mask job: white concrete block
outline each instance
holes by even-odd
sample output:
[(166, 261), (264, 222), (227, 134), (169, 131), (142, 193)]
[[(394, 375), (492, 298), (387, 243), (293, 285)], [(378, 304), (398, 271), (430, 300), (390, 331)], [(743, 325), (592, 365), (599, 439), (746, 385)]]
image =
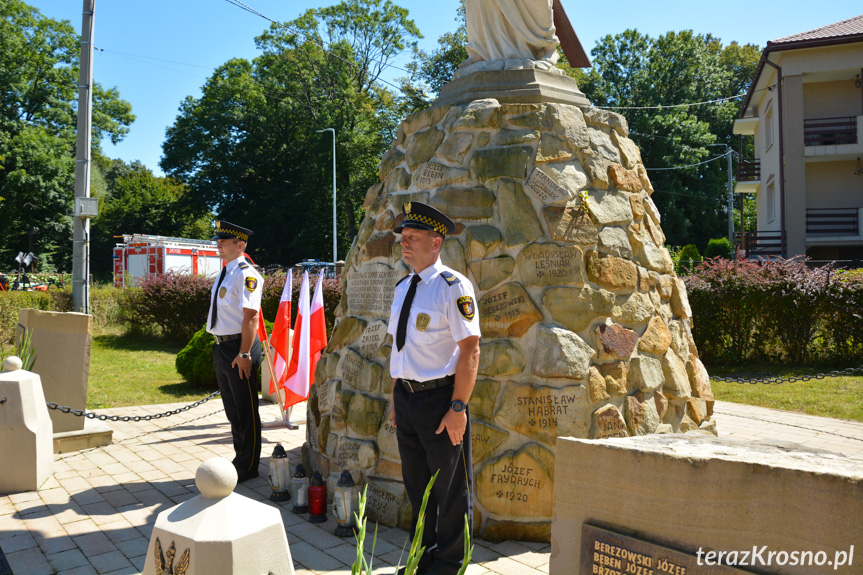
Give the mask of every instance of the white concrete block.
[(3, 470), (0, 474), (0, 494), (37, 490), (53, 473), (53, 428), (46, 404), (39, 375), (22, 370), (0, 372), (0, 459), (3, 463)]
[[(270, 573), (277, 575), (294, 575), (293, 563), (280, 512), (277, 508), (253, 500), (233, 492), (237, 479), (236, 471), (228, 460), (216, 457), (204, 462), (196, 472), (196, 485), (202, 494), (159, 514), (153, 529), (143, 574), (150, 575), (172, 568), (175, 573), (180, 565), (187, 563), (186, 575), (211, 575), (215, 573), (237, 575), (258, 575)], [(164, 558), (164, 564), (157, 569), (158, 557)], [(168, 552), (172, 546), (175, 552)]]

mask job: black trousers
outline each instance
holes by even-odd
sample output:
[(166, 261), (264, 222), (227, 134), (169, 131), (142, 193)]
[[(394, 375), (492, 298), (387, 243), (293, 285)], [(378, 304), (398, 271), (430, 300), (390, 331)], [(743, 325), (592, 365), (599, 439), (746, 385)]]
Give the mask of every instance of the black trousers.
[(398, 381), (394, 388), (397, 436), (406, 491), (413, 508), (413, 515), (410, 536), (414, 535), (424, 492), (429, 481), (435, 472), (439, 471), (427, 504), (422, 544), (429, 551), (436, 545), (436, 560), (455, 566), (461, 565), (464, 554), (464, 522), (466, 513), (472, 526), (472, 505), (473, 485), (470, 418), (469, 413), (463, 443), (454, 447), (446, 431), (434, 434), (443, 417), (450, 408), (453, 385), (412, 394)]
[(261, 454), (261, 422), (259, 413), (258, 380), (258, 371), (261, 361), (262, 350), (260, 342), (256, 338), (251, 350), (252, 362), (251, 373), (249, 379), (240, 379), (238, 367), (230, 367), (239, 352), (242, 341), (238, 339), (214, 345), (213, 355), (216, 377), (226, 415), (230, 423), (235, 453), (233, 462), (239, 476), (251, 472), (257, 472)]

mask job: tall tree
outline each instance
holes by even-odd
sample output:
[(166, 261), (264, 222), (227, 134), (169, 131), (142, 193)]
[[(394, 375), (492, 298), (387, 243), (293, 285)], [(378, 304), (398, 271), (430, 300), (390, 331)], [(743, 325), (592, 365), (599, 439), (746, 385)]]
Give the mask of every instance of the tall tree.
[[(34, 248), (43, 269), (69, 268), (72, 242), (71, 220), (74, 191), (74, 151), (77, 101), (79, 39), (70, 23), (46, 18), (36, 9), (19, 0), (3, 0), (0, 4), (0, 267), (13, 264), (12, 259), (17, 252), (28, 248), (29, 235), (34, 229)], [(108, 137), (115, 143), (122, 140), (134, 118), (130, 104), (120, 99), (117, 88), (107, 90), (96, 82), (94, 86), (93, 143), (98, 153), (101, 138)]]
[(663, 229), (671, 245), (695, 243), (703, 250), (710, 238), (727, 236), (727, 168), (725, 160), (708, 161), (725, 152), (724, 143), (736, 149), (737, 140), (732, 134), (733, 121), (739, 108), (739, 99), (730, 99), (743, 93), (751, 78), (760, 54), (757, 46), (732, 43), (724, 47), (719, 39), (709, 35), (696, 35), (692, 31), (670, 32), (657, 38), (651, 38), (634, 30), (628, 30), (619, 35), (602, 37), (591, 52), (593, 67), (588, 71), (574, 70), (570, 73), (594, 105), (609, 107), (625, 116), (630, 126), (631, 137), (639, 146), (656, 192), (653, 198), (663, 215)]
[(256, 230), (251, 246), (260, 262), (288, 264), (304, 257), (329, 258), (332, 242), (332, 134), (316, 131), (334, 127), (337, 138), (337, 165), (339, 252), (343, 257), (357, 231), (365, 192), (377, 179), (377, 165), (391, 140), (404, 107), (404, 102), (381, 84), (380, 75), (398, 53), (410, 46), (420, 33), (405, 11), (388, 0), (346, 0), (335, 6), (308, 11), (288, 24), (274, 24), (255, 41), (262, 54), (252, 62), (232, 59), (218, 69), (205, 85), (201, 99), (186, 98), (174, 125), (169, 129), (161, 165), (168, 174), (190, 185), (185, 200)]

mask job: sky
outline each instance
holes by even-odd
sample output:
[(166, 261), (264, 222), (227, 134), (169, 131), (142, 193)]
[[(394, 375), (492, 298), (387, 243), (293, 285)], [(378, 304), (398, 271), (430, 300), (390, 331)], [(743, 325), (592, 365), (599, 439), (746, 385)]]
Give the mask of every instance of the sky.
[[(215, 68), (232, 58), (254, 59), (258, 54), (253, 39), (267, 29), (270, 23), (223, 0), (97, 0), (95, 8), (94, 79), (107, 88), (117, 86), (122, 98), (130, 102), (137, 117), (124, 141), (116, 146), (105, 140), (102, 151), (109, 157), (140, 161), (160, 176), (159, 162), (166, 129), (175, 122), (180, 104), (187, 96), (200, 97), (202, 85)], [(724, 45), (736, 40), (740, 44), (753, 43), (762, 48), (768, 41), (863, 14), (861, 0), (829, 0), (816, 5), (798, 0), (726, 0), (722, 2), (667, 0), (660, 2), (621, 0), (612, 3), (563, 0), (563, 5), (584, 48), (589, 53), (599, 38), (633, 28), (654, 37), (670, 31), (691, 30), (721, 38)], [(456, 28), (455, 18), (459, 0), (393, 0), (408, 10), (424, 37), (419, 43), (421, 50), (432, 51), (439, 36)], [(246, 4), (270, 18), (284, 22), (293, 20), (309, 9), (334, 4), (338, 0), (243, 0)], [(70, 21), (80, 34), (83, 0), (25, 0), (49, 18)], [(411, 60), (407, 50), (394, 64), (401, 67)], [(383, 76), (390, 81), (405, 73), (396, 69)]]

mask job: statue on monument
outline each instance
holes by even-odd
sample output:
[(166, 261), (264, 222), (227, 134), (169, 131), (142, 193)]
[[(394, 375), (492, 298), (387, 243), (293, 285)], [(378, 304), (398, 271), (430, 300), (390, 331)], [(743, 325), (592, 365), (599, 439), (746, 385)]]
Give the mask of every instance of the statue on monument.
[(467, 49), (469, 57), (461, 66), (468, 66), (480, 61), (525, 60), (535, 61), (540, 69), (551, 69), (558, 60), (557, 48), (559, 40), (556, 34), (553, 11), (553, 0), (506, 0), (499, 2), (489, 2), (485, 0), (465, 0), (468, 41)]
[(573, 79), (555, 65), (559, 58), (559, 45), (571, 67), (589, 67), (590, 63), (567, 17), (560, 0), (464, 0), (468, 38), (467, 51), (469, 56), (456, 71), (451, 82), (442, 88), (434, 105), (465, 104), (475, 100), (490, 97), (502, 102), (555, 102), (586, 106), (591, 105)]

